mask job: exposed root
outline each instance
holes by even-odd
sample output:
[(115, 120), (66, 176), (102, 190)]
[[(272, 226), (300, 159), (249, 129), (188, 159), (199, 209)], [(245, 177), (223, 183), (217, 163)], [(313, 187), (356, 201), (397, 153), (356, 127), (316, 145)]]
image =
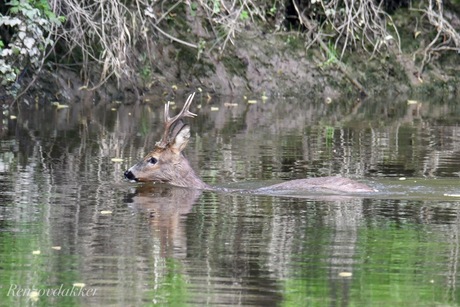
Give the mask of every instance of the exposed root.
[(437, 32), (435, 36), (427, 46), (422, 50), (423, 56), (419, 71), (419, 76), (420, 78), (424, 69), (435, 54), (445, 51), (455, 51), (460, 54), (460, 35), (447, 19), (444, 17), (443, 4), (442, 0), (436, 0), (434, 3), (433, 0), (428, 0), (428, 4), (426, 8), (416, 10), (424, 13), (424, 17), (426, 17), (431, 25), (435, 28)]

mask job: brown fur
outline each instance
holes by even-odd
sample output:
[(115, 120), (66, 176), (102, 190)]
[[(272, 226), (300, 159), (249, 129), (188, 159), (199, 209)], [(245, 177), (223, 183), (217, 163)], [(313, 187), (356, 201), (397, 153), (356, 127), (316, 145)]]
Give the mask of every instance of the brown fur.
[[(197, 176), (184, 155), (183, 151), (188, 143), (190, 136), (190, 128), (182, 122), (181, 117), (193, 117), (196, 115), (188, 111), (193, 95), (192, 93), (187, 100), (186, 104), (180, 113), (171, 120), (166, 110), (165, 115), (165, 129), (162, 140), (157, 144), (155, 149), (148, 154), (143, 159), (125, 172), (125, 177), (129, 179), (144, 182), (150, 181), (167, 183), (175, 186), (199, 189), (214, 189), (205, 183)], [(284, 190), (325, 190), (349, 193), (376, 192), (376, 190), (366, 185), (347, 178), (339, 177), (322, 177), (318, 178), (299, 179), (288, 181), (255, 190), (254, 192), (264, 192)]]

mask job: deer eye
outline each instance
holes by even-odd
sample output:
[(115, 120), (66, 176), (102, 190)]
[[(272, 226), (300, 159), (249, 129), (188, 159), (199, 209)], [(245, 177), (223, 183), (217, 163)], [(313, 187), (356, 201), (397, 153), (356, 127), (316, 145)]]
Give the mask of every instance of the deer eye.
[(159, 161), (154, 157), (152, 157), (148, 159), (148, 162), (152, 164), (155, 164)]

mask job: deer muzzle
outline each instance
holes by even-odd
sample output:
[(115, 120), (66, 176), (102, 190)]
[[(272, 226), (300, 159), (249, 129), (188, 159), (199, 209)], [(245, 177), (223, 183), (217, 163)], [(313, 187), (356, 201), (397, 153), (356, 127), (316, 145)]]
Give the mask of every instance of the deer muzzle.
[(130, 171), (132, 170), (128, 170), (126, 171), (125, 171), (124, 175), (126, 179), (130, 180), (134, 180), (136, 181), (138, 180), (135, 175)]

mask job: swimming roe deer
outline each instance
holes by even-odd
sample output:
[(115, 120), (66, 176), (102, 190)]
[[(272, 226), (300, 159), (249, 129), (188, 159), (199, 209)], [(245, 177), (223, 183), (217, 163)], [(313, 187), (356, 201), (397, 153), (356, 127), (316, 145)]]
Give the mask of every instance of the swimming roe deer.
[[(195, 92), (189, 96), (180, 112), (175, 116), (171, 118), (169, 115), (169, 102), (165, 105), (164, 116), (164, 128), (163, 135), (160, 141), (156, 143), (155, 148), (150, 152), (140, 161), (123, 174), (127, 179), (142, 182), (156, 182), (167, 183), (175, 186), (205, 190), (218, 190), (219, 188), (212, 187), (205, 183), (196, 174), (183, 152), (190, 138), (190, 127), (181, 120), (186, 117), (193, 117), (198, 116), (188, 110), (193, 100)], [(254, 192), (267, 193), (273, 191), (288, 190), (327, 190), (339, 192), (351, 193), (374, 192), (376, 190), (362, 183), (347, 178), (336, 176), (325, 177), (291, 180), (261, 188), (254, 190)]]

